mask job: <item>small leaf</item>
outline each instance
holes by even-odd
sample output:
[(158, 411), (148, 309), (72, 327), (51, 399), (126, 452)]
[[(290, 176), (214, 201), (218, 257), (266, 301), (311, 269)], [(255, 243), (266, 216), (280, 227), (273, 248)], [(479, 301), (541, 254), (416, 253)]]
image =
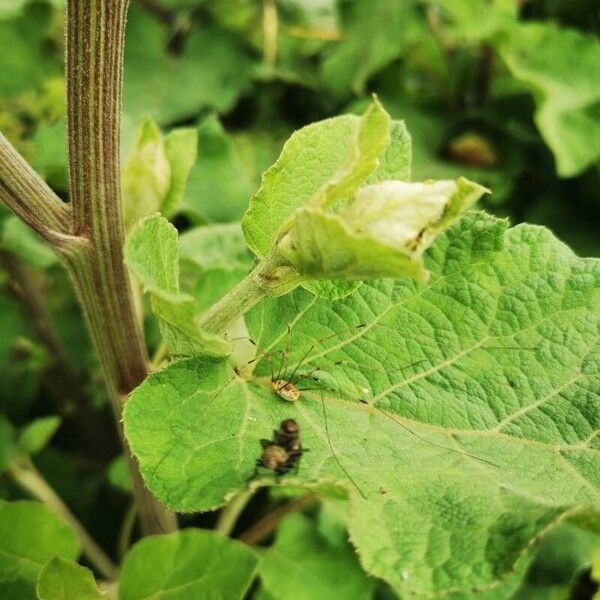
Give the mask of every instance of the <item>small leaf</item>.
[(126, 556), (123, 563), (119, 585), (119, 600), (142, 600), (163, 597), (173, 600), (187, 600), (191, 598), (218, 598), (222, 600), (241, 600), (250, 586), (258, 563), (258, 556), (247, 546), (213, 532), (194, 529), (188, 529), (173, 534), (147, 538), (137, 543)]
[(110, 463), (107, 474), (110, 484), (114, 487), (126, 493), (132, 493), (132, 484), (129, 470), (125, 456), (120, 455)]
[(171, 166), (166, 153), (162, 135), (157, 125), (150, 119), (146, 119), (138, 131), (134, 146), (122, 173), (123, 204), (125, 227), (129, 231), (133, 225), (142, 218), (160, 210), (169, 191), (171, 179)]
[(545, 23), (530, 23), (514, 25), (501, 48), (501, 54), (512, 74), (527, 85), (534, 95), (537, 107), (535, 119), (540, 132), (555, 156), (558, 173), (564, 177), (573, 177), (600, 159), (600, 121), (598, 117), (600, 102), (600, 87), (597, 82), (600, 71), (600, 41), (591, 35)]
[(171, 131), (165, 138), (165, 152), (171, 168), (171, 176), (169, 189), (166, 196), (163, 200), (160, 209), (161, 214), (168, 217), (174, 213), (183, 197), (190, 172), (196, 160), (198, 137), (196, 130), (189, 128), (184, 128)]
[(54, 556), (72, 560), (76, 559), (79, 553), (78, 544), (74, 532), (48, 509), (40, 503), (27, 501), (7, 502), (0, 499), (0, 590), (3, 600), (36, 600), (35, 586), (38, 575), (45, 563)]
[(220, 337), (202, 332), (196, 323), (199, 311), (192, 296), (179, 292), (179, 258), (177, 230), (161, 215), (157, 214), (145, 218), (136, 224), (127, 241), (125, 251), (125, 262), (152, 297), (152, 309), (161, 321), (161, 332), (173, 356), (181, 356), (202, 354), (224, 356), (230, 352), (230, 344)]
[(138, 131), (132, 151), (123, 171), (122, 182), (125, 227), (128, 231), (137, 221), (158, 211), (167, 216), (173, 213), (184, 194), (188, 176), (196, 158), (197, 135), (194, 129), (175, 129), (164, 138), (155, 122), (147, 118)]
[(431, 245), (436, 236), (458, 221), (463, 214), (488, 191), (481, 186), (462, 178), (455, 181), (427, 181), (423, 183), (407, 183), (396, 181), (386, 181), (361, 188), (353, 201), (339, 213), (345, 222), (358, 233), (365, 233), (391, 247), (402, 247), (419, 255)]
[[(369, 600), (372, 596), (374, 579), (368, 577), (361, 568), (358, 559), (352, 549), (347, 543), (341, 546), (330, 545), (318, 532), (309, 518), (301, 514), (296, 514), (285, 519), (278, 529), (275, 542), (265, 553), (259, 565), (260, 578), (265, 590), (276, 600), (288, 600), (292, 589), (294, 600), (337, 600), (341, 598), (356, 600)], [(282, 573), (285, 573), (285, 585), (282, 585)]]
[(24, 452), (28, 454), (36, 454), (44, 448), (55, 434), (61, 423), (60, 417), (56, 416), (50, 416), (37, 419), (28, 424), (20, 433), (18, 441), (19, 448)]
[(98, 588), (92, 572), (88, 569), (72, 561), (57, 557), (54, 557), (46, 563), (40, 573), (37, 584), (37, 593), (39, 600), (108, 600), (109, 596), (101, 592)]
[(373, 237), (353, 231), (339, 215), (327, 213), (319, 209), (298, 209), (295, 216), (294, 227), (284, 239), (280, 247), (282, 255), (291, 262), (299, 273), (305, 277), (317, 279), (354, 279), (358, 280), (382, 277), (409, 277), (422, 280), (426, 280), (426, 271), (419, 257), (387, 245)]
[[(361, 117), (347, 115), (312, 124), (294, 133), (286, 143), (277, 162), (264, 173), (261, 188), (252, 199), (242, 222), (247, 243), (257, 256), (264, 257), (276, 242), (289, 231), (293, 224), (295, 211), (300, 208), (334, 208), (351, 199), (361, 184), (371, 176), (374, 182), (384, 175), (393, 179), (406, 179), (410, 160), (410, 139), (402, 124), (393, 122), (376, 98)], [(342, 297), (356, 289), (358, 285), (345, 282), (316, 282), (306, 281), (301, 284), (314, 293), (330, 298)]]

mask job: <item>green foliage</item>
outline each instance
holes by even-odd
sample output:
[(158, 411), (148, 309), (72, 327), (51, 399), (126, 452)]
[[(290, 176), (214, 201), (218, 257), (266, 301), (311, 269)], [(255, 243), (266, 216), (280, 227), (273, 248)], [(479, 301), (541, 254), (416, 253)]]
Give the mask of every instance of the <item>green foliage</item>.
[(134, 9), (129, 20), (127, 35), (130, 43), (126, 45), (125, 62), (124, 111), (129, 116), (136, 118), (143, 116), (151, 117), (161, 124), (179, 120), (204, 108), (213, 108), (223, 111), (230, 109), (249, 85), (252, 63), (247, 54), (234, 37), (215, 27), (194, 28), (186, 41), (185, 47), (180, 55), (168, 51), (168, 32), (152, 17), (138, 9)]
[(125, 559), (119, 583), (119, 600), (139, 600), (162, 597), (174, 600), (185, 600), (191, 597), (221, 598), (225, 600), (241, 600), (250, 585), (258, 563), (258, 556), (249, 548), (236, 541), (230, 540), (213, 532), (196, 530), (187, 530), (174, 534), (146, 539), (137, 543)]
[(123, 171), (122, 179), (124, 216), (125, 226), (128, 231), (141, 218), (159, 212), (168, 217), (174, 212), (185, 191), (186, 181), (196, 157), (197, 135), (193, 129), (174, 129), (164, 139), (156, 124), (151, 119), (146, 119), (138, 131), (133, 149)]
[(57, 430), (60, 425), (60, 418), (56, 416), (50, 416), (37, 419), (28, 424), (20, 433), (18, 441), (19, 448), (27, 454), (35, 454), (42, 450), (49, 442)]
[(109, 596), (99, 591), (92, 572), (74, 562), (58, 557), (54, 557), (45, 564), (39, 575), (37, 586), (37, 595), (39, 600), (108, 600)]
[[(114, 429), (97, 361), (68, 280), (54, 253), (15, 216), (0, 216), (0, 598), (61, 598), (125, 598), (352, 598), (442, 597), (451, 600), (560, 600), (598, 595), (598, 407), (599, 374), (597, 261), (576, 256), (599, 255), (600, 23), (594, 2), (486, 0), (221, 0), (156, 0), (132, 3), (127, 24), (123, 113), (123, 193), (128, 262), (155, 372), (133, 394), (123, 419), (147, 485), (166, 504), (185, 511), (219, 510), (239, 493), (264, 486), (237, 519), (233, 538), (307, 491), (318, 494), (320, 503), (285, 519), (261, 543), (260, 559), (249, 547), (207, 531), (219, 518), (216, 514), (180, 515), (181, 533), (136, 541), (140, 531), (134, 526), (128, 551), (132, 481)], [(68, 201), (62, 0), (0, 0), (0, 129), (58, 194)], [(97, 586), (92, 572), (74, 562), (79, 550), (72, 531), (40, 504), (25, 501), (14, 470), (32, 463), (113, 559), (123, 557), (120, 580)], [(294, 470), (279, 477), (256, 465), (265, 439), (289, 416), (299, 422), (305, 453)], [(249, 282), (261, 288), (255, 308), (227, 303), (228, 327), (210, 335), (198, 327), (215, 304)], [(293, 378), (302, 392), (298, 403), (287, 403), (271, 390), (271, 377)], [(498, 218), (474, 211), (456, 223), (475, 201)], [(542, 227), (517, 224), (526, 221), (549, 226), (573, 251)], [(260, 266), (275, 256), (275, 267), (265, 275)], [(23, 290), (38, 290), (33, 300)]]
[(234, 216), (241, 217), (256, 186), (254, 174), (248, 171), (247, 166), (233, 140), (228, 137), (217, 117), (211, 114), (198, 126), (198, 159), (191, 172), (187, 192), (181, 206), (181, 211), (196, 221), (222, 222), (228, 221)]
[(161, 332), (172, 354), (185, 356), (197, 354), (226, 355), (229, 351), (229, 344), (221, 338), (207, 334), (201, 331), (195, 321), (198, 311), (193, 297), (179, 292), (179, 264), (177, 231), (168, 221), (159, 215), (154, 215), (141, 220), (134, 228), (128, 240), (126, 250), (126, 263), (147, 291), (151, 293), (153, 310), (161, 322)]
[(597, 38), (566, 29), (562, 30), (550, 25), (531, 24), (513, 28), (507, 41), (502, 47), (502, 55), (512, 73), (532, 90), (537, 103), (536, 122), (546, 142), (555, 155), (558, 174), (567, 177), (576, 175), (589, 166), (597, 163), (600, 158), (600, 84), (592, 74), (600, 72), (600, 42)]
[(35, 233), (16, 216), (11, 216), (4, 219), (0, 222), (0, 247), (17, 255), (26, 263), (36, 268), (43, 269), (56, 264), (57, 260), (55, 254), (47, 245), (43, 243)]
[(79, 553), (78, 545), (74, 533), (43, 505), (33, 502), (7, 502), (0, 499), (0, 595), (7, 600), (36, 600), (35, 586), (38, 574), (46, 562), (55, 556), (69, 560), (75, 560)]
[(577, 582), (577, 578), (582, 575), (585, 569), (589, 569), (594, 555), (594, 551), (600, 548), (600, 538), (596, 535), (564, 523), (547, 535), (541, 542), (537, 550), (536, 555), (529, 568), (523, 583), (514, 596), (514, 600), (556, 600), (568, 598), (571, 590)]
[(107, 473), (108, 480), (112, 486), (128, 494), (132, 492), (132, 486), (130, 474), (128, 470), (127, 461), (125, 456), (119, 456), (110, 463)]

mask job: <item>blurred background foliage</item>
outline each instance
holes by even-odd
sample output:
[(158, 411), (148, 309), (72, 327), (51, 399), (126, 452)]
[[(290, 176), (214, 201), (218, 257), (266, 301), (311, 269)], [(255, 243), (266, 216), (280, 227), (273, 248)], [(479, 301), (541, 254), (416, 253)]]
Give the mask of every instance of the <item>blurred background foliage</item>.
[[(290, 132), (308, 123), (344, 112), (361, 110), (375, 92), (393, 117), (405, 119), (413, 138), (413, 179), (468, 177), (493, 189), (484, 208), (515, 223), (526, 221), (548, 226), (580, 255), (600, 256), (600, 40), (600, 3), (592, 0), (132, 0), (127, 30), (123, 114), (123, 156), (126, 163), (140, 144), (140, 128), (160, 137), (149, 116), (166, 135), (182, 126), (197, 130), (197, 152), (182, 199), (168, 211), (182, 233), (182, 276), (199, 298), (231, 286), (250, 265), (236, 226), (259, 182), (261, 173), (274, 162)], [(40, 415), (59, 414), (63, 422), (53, 443), (38, 454), (35, 463), (75, 512), (107, 547), (114, 547), (129, 502), (124, 470), (110, 462), (119, 451), (93, 353), (67, 279), (52, 254), (17, 220), (0, 207), (0, 411), (18, 428)], [(63, 198), (68, 199), (63, 68), (64, 0), (0, 0), (0, 129)], [(594, 585), (591, 568), (593, 540), (572, 527), (558, 530), (544, 542), (515, 598), (589, 598)], [(0, 496), (12, 498), (20, 494), (8, 481), (0, 478)], [(156, 324), (150, 320), (146, 328), (151, 349), (159, 342)], [(230, 244), (226, 262), (214, 244)]]

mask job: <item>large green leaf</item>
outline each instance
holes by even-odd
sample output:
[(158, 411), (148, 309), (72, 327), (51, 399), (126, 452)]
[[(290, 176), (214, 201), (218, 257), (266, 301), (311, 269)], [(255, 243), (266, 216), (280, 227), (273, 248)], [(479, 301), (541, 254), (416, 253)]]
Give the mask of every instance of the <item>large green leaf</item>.
[[(543, 228), (520, 226), (507, 231), (505, 222), (474, 213), (439, 238), (426, 255), (432, 278), (427, 287), (408, 280), (382, 280), (366, 284), (342, 302), (321, 300), (302, 291), (264, 302), (249, 317), (249, 326), (257, 345), (270, 351), (271, 359), (259, 362), (252, 380), (236, 377), (225, 362), (208, 363), (195, 359), (177, 362), (151, 377), (135, 391), (125, 409), (125, 430), (149, 488), (168, 506), (184, 511), (212, 509), (248, 484), (261, 453), (259, 439), (269, 437), (282, 419), (294, 417), (301, 426), (303, 445), (311, 451), (301, 458), (298, 475), (284, 475), (282, 482), (350, 495), (349, 532), (367, 571), (389, 581), (396, 589), (426, 594), (491, 586), (508, 575), (537, 537), (564, 518), (598, 523), (600, 473), (597, 459), (600, 419), (597, 407), (600, 386), (598, 338), (600, 267), (596, 260), (578, 258)], [(295, 379), (298, 386), (324, 389), (304, 392), (294, 405), (277, 398), (268, 385), (269, 362), (277, 366), (289, 343), (281, 378), (288, 380), (304, 354), (308, 360), (297, 370), (318, 380)], [(267, 473), (260, 481), (274, 483)]]
[(247, 546), (213, 532), (189, 529), (173, 534), (147, 538), (137, 543), (125, 557), (119, 583), (119, 600), (137, 600), (152, 599), (187, 600), (191, 598), (201, 598), (227, 600), (242, 600), (253, 578), (259, 557)]
[(35, 585), (39, 572), (46, 562), (54, 556), (75, 560), (79, 552), (77, 541), (74, 532), (48, 509), (40, 503), (24, 501), (10, 502), (0, 500), (0, 596), (5, 600), (36, 600)]
[(600, 61), (600, 42), (596, 37), (548, 24), (527, 24), (514, 27), (501, 48), (502, 55), (513, 75), (525, 83), (532, 91), (536, 100), (537, 109), (535, 119), (542, 136), (554, 154), (559, 174), (566, 177), (574, 176), (600, 159)]
[(39, 600), (108, 600), (109, 596), (99, 591), (92, 572), (72, 561), (55, 557), (46, 563), (40, 573), (37, 585), (37, 593)]
[[(329, 543), (319, 534), (311, 520), (301, 514), (292, 516), (285, 520), (278, 530), (275, 542), (264, 555), (259, 566), (259, 573), (264, 588), (274, 600), (287, 600), (293, 592), (294, 600), (337, 600), (341, 598), (356, 600), (369, 600), (372, 596), (373, 580), (367, 577), (360, 567), (357, 557), (347, 543), (336, 545)], [(285, 573), (285, 585), (282, 585), (282, 573)]]

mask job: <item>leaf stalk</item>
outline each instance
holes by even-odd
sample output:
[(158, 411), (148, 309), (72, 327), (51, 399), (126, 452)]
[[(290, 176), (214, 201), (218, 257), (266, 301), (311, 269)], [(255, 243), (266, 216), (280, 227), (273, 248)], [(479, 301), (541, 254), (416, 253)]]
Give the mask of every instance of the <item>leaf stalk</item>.
[(90, 535), (79, 521), (68, 508), (31, 462), (27, 460), (23, 465), (14, 463), (9, 466), (9, 472), (19, 486), (46, 505), (63, 521), (73, 529), (84, 553), (100, 574), (111, 580), (117, 580), (119, 571), (117, 567)]

